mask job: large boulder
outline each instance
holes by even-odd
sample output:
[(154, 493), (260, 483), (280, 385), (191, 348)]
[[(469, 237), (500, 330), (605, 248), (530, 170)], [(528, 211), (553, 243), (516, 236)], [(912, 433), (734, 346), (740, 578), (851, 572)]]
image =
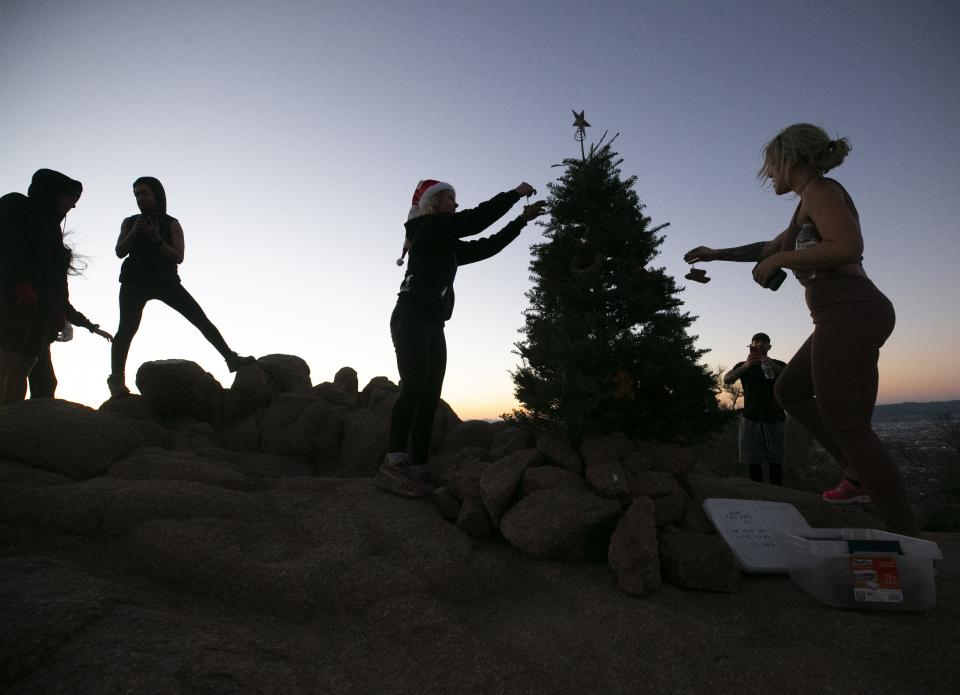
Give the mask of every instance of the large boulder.
[(358, 399), (359, 407), (376, 411), (381, 412), (385, 410), (389, 411), (392, 407), (396, 397), (399, 392), (399, 387), (386, 377), (382, 376), (378, 376), (371, 379), (360, 393)]
[(53, 399), (31, 399), (10, 404), (0, 409), (0, 458), (8, 459), (80, 480), (103, 474), (116, 461), (132, 450), (143, 445), (143, 437), (136, 429), (123, 420), (76, 403)]
[(686, 508), (687, 496), (681, 491), (653, 499), (656, 521), (657, 525), (662, 525), (679, 521), (682, 517)]
[(166, 445), (170, 448), (177, 451), (191, 451), (198, 448), (208, 448), (216, 445), (217, 435), (211, 424), (204, 422), (193, 422), (178, 427), (168, 434)]
[(145, 362), (137, 371), (136, 384), (140, 392), (158, 414), (166, 420), (197, 420), (218, 424), (222, 423), (222, 410), (223, 388), (215, 378), (194, 362), (179, 359)]
[(9, 486), (24, 485), (29, 486), (54, 485), (73, 481), (70, 477), (6, 459), (0, 459), (0, 486)]
[(197, 517), (218, 517), (232, 519), (249, 519), (262, 514), (264, 500), (257, 496), (205, 483), (177, 480), (146, 479), (136, 480), (113, 477), (99, 477), (87, 481), (20, 490), (0, 489), (0, 522), (21, 524), (71, 534), (98, 536), (121, 536), (129, 533), (148, 520), (165, 519), (187, 519)]
[(320, 398), (333, 405), (342, 406), (351, 410), (356, 408), (358, 403), (358, 394), (351, 394), (342, 386), (332, 382), (323, 382), (313, 387), (313, 393)]
[(262, 357), (257, 360), (254, 366), (268, 374), (281, 393), (310, 393), (311, 389), (310, 369), (307, 363), (299, 356), (284, 354), (271, 354)]
[(616, 498), (628, 495), (630, 491), (627, 482), (626, 473), (619, 459), (632, 451), (633, 445), (623, 433), (615, 432), (601, 438), (584, 442), (579, 449), (584, 463), (584, 474), (587, 482), (599, 495), (610, 498)]
[(266, 370), (259, 367), (259, 363), (244, 367), (238, 370), (231, 387), (224, 395), (223, 407), (224, 415), (224, 421), (229, 423), (238, 421), (253, 414), (258, 413), (270, 403), (273, 398), (281, 392), (281, 387)]
[(673, 583), (686, 588), (733, 593), (739, 589), (740, 571), (732, 552), (725, 542), (717, 535), (675, 531), (662, 534), (659, 546), (663, 576)]
[(206, 449), (198, 449), (194, 453), (203, 460), (217, 462), (229, 466), (240, 473), (248, 480), (255, 480), (310, 476), (315, 475), (315, 469), (303, 461), (284, 456), (255, 452), (250, 452), (227, 450), (219, 448), (210, 448)]
[(654, 505), (649, 498), (637, 498), (620, 520), (611, 538), (608, 554), (608, 561), (616, 573), (618, 585), (626, 592), (637, 595), (642, 595), (654, 591), (659, 588), (661, 581), (659, 551), (657, 537)]
[(138, 394), (131, 394), (118, 398), (111, 398), (101, 404), (98, 411), (126, 420), (138, 420), (159, 423), (160, 417), (149, 400)]
[(509, 455), (520, 451), (524, 449), (528, 446), (528, 433), (524, 430), (518, 427), (506, 425), (502, 429), (496, 433), (490, 445), (490, 456), (491, 460), (496, 461)]
[(387, 453), (389, 434), (389, 410), (378, 412), (366, 408), (344, 413), (338, 461), (335, 468), (327, 471), (327, 475), (338, 475), (346, 477), (372, 477), (382, 464)]
[(492, 464), (475, 458), (466, 458), (449, 467), (443, 474), (442, 481), (450, 493), (458, 500), (464, 501), (469, 497), (480, 497), (480, 481), (484, 471)]
[(338, 457), (338, 447), (343, 425), (343, 419), (346, 409), (341, 406), (334, 406), (320, 399), (317, 399), (302, 411), (296, 421), (286, 427), (281, 431), (278, 442), (278, 449), (280, 454), (299, 457), (315, 463), (322, 472), (324, 467), (337, 461)]
[(281, 453), (281, 437), (286, 429), (297, 422), (303, 412), (317, 402), (312, 396), (298, 393), (285, 393), (274, 398), (258, 419), (258, 426), (260, 434), (260, 449), (267, 453)]
[(333, 383), (341, 388), (350, 396), (359, 398), (358, 375), (356, 371), (350, 367), (343, 367), (336, 372)]
[(537, 440), (536, 447), (546, 455), (548, 461), (553, 465), (570, 471), (579, 476), (583, 476), (583, 462), (579, 455), (570, 443), (557, 437), (542, 434)]
[(474, 539), (481, 540), (491, 537), (496, 529), (486, 506), (480, 497), (471, 495), (464, 499), (455, 522), (456, 527)]
[(137, 394), (129, 394), (123, 397), (110, 399), (101, 404), (99, 411), (122, 419), (142, 435), (144, 446), (162, 446), (167, 443), (169, 432), (160, 423), (161, 419), (147, 399)]
[(656, 498), (681, 492), (682, 488), (673, 475), (660, 471), (642, 471), (636, 472), (628, 469), (626, 473), (630, 492), (633, 496)]
[(503, 513), (509, 506), (524, 472), (528, 467), (537, 465), (544, 460), (543, 453), (536, 449), (519, 451), (491, 464), (483, 470), (479, 483), (480, 495), (487, 509), (494, 524), (498, 526)]
[(245, 476), (227, 464), (201, 458), (191, 452), (173, 452), (156, 448), (143, 448), (136, 451), (114, 464), (106, 473), (106, 477), (119, 478), (130, 480), (175, 480), (190, 481), (228, 487), (244, 487)]
[(559, 487), (570, 487), (580, 489), (585, 487), (583, 478), (566, 469), (550, 465), (541, 465), (525, 469), (521, 483), (521, 495), (526, 496), (534, 492)]
[(500, 523), (501, 533), (508, 542), (529, 555), (539, 558), (566, 560), (598, 560), (606, 557), (610, 538), (622, 510), (618, 502), (601, 498), (590, 491), (561, 487), (532, 493), (504, 514)]

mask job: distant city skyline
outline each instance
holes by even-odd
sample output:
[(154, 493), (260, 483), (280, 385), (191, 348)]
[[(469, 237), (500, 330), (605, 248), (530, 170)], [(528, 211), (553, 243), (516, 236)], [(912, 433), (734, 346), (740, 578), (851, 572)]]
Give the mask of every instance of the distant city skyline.
[[(342, 365), (357, 369), (361, 387), (378, 374), (398, 380), (388, 322), (403, 271), (395, 266), (411, 196), (418, 179), (437, 178), (454, 184), (463, 209), (527, 180), (544, 194), (563, 157), (579, 156), (570, 109), (585, 110), (588, 143), (609, 130), (654, 224), (669, 222), (657, 264), (684, 286), (684, 310), (699, 317), (691, 328), (710, 368), (729, 367), (744, 358), (750, 335), (760, 330), (772, 336), (772, 355), (786, 361), (812, 330), (801, 287), (790, 278), (777, 293), (754, 285), (748, 264), (706, 263), (710, 284), (686, 283), (682, 253), (696, 245), (733, 246), (774, 237), (786, 225), (797, 201), (777, 197), (755, 180), (761, 145), (787, 124), (807, 120), (851, 141), (854, 151), (834, 175), (850, 191), (862, 216), (866, 271), (897, 307), (898, 326), (880, 355), (880, 403), (960, 399), (958, 280), (960, 245), (954, 210), (960, 185), (960, 137), (957, 130), (960, 5), (954, 2), (728, 2), (466, 3), (289, 2), (47, 3), (8, 0), (0, 33), (0, 88), (5, 96), (0, 192), (25, 191), (33, 170), (50, 166), (84, 182), (84, 195), (66, 220), (72, 243), (89, 265), (70, 285), (73, 305), (111, 332), (116, 331), (119, 261), (113, 251), (122, 218), (136, 211), (130, 185), (139, 175), (157, 176), (167, 188), (170, 212), (183, 224), (187, 248), (180, 276), (234, 349), (246, 354), (295, 353), (309, 362), (314, 383), (329, 380)], [(462, 418), (491, 418), (515, 407), (510, 371), (518, 364), (513, 349), (527, 304), (529, 249), (543, 230), (533, 225), (494, 259), (460, 269), (456, 309), (447, 329), (449, 361), (443, 396)], [(143, 361), (181, 357), (195, 361), (227, 387), (233, 382), (218, 355), (184, 319), (152, 301), (130, 351), (128, 384)], [(72, 342), (53, 348), (61, 397), (96, 407), (108, 397), (109, 346), (81, 329)], [(518, 206), (488, 231), (495, 232), (520, 211)]]

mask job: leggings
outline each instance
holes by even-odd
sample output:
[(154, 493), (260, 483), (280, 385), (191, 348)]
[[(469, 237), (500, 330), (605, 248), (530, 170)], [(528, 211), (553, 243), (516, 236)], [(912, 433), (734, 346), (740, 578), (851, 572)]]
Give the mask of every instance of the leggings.
[(400, 377), (400, 394), (392, 409), (388, 451), (393, 452), (407, 452), (409, 443), (409, 460), (412, 465), (426, 465), (435, 413), (439, 403), (446, 366), (447, 353), (442, 321), (427, 321), (416, 308), (397, 305), (391, 317), (391, 333), (395, 349)]
[(877, 395), (879, 350), (894, 328), (895, 316), (892, 304), (878, 291), (875, 299), (815, 306), (812, 310), (815, 328), (781, 374), (775, 385), (775, 394), (784, 409), (809, 431), (816, 441), (827, 450), (844, 469), (852, 469), (876, 504), (890, 531), (915, 536), (919, 530), (909, 503), (898, 465), (872, 428), (872, 415)]
[(120, 316), (119, 325), (111, 347), (111, 365), (113, 374), (124, 374), (127, 356), (132, 340), (139, 327), (144, 307), (149, 300), (158, 299), (179, 313), (198, 329), (220, 354), (226, 358), (231, 352), (224, 339), (218, 330), (207, 317), (197, 302), (181, 284), (172, 282), (150, 286), (143, 284), (122, 282), (119, 296)]

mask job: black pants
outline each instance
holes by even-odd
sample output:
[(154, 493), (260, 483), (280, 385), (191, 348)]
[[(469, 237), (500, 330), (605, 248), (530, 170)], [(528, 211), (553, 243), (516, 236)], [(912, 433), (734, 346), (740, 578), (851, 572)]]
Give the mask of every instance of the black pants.
[(397, 305), (391, 317), (391, 333), (396, 353), (400, 380), (400, 394), (392, 410), (389, 443), (389, 452), (407, 451), (409, 439), (409, 460), (412, 465), (426, 465), (435, 413), (439, 403), (446, 366), (446, 345), (442, 321), (427, 321), (415, 307)]
[(197, 302), (179, 282), (148, 284), (125, 282), (121, 284), (119, 298), (120, 316), (118, 328), (111, 347), (111, 365), (113, 374), (120, 374), (124, 372), (127, 357), (131, 342), (139, 327), (144, 307), (149, 300), (158, 299), (179, 313), (198, 329), (220, 354), (226, 358), (231, 352), (224, 339), (218, 330), (207, 317)]

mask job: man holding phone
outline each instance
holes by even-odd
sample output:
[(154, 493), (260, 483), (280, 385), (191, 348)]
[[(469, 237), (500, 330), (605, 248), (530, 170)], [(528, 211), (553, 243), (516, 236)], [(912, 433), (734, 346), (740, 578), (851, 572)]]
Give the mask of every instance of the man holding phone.
[(743, 402), (739, 432), (739, 459), (741, 465), (746, 465), (752, 481), (763, 482), (763, 464), (767, 463), (770, 484), (782, 485), (785, 438), (785, 413), (775, 397), (773, 388), (777, 378), (785, 367), (786, 363), (771, 358), (768, 354), (771, 344), (770, 338), (764, 333), (756, 333), (751, 340), (747, 360), (736, 364), (723, 378), (724, 384), (731, 384), (739, 380), (743, 389)]

